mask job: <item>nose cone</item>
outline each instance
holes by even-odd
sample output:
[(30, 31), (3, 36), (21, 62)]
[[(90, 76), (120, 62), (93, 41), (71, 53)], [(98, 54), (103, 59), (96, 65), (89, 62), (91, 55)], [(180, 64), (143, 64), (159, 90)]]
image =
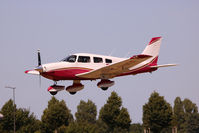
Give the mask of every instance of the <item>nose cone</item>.
[(45, 70), (43, 68), (41, 65), (37, 67), (36, 66), (35, 70), (41, 73)]

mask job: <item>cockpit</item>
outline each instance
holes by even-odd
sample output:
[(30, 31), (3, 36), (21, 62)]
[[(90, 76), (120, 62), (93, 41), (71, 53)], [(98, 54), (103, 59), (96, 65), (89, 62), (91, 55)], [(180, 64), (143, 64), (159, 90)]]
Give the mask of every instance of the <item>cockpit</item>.
[(67, 57), (61, 60), (61, 61), (65, 62), (76, 63), (74, 62), (85, 63), (91, 63), (89, 62), (96, 63), (105, 63), (103, 62), (110, 64), (108, 63), (112, 63), (112, 60), (110, 59), (105, 58), (101, 57), (97, 56), (99, 57), (95, 56), (92, 56), (82, 55), (71, 55)]
[(61, 61), (70, 62), (75, 62), (77, 57), (76, 55), (71, 55), (67, 57), (61, 60)]

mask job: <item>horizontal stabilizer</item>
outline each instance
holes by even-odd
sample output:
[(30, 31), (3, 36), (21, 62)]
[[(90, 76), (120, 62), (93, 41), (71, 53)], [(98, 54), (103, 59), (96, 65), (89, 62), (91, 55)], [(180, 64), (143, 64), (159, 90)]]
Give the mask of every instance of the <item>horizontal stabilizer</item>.
[(163, 65), (151, 66), (149, 67), (154, 68), (167, 67), (175, 66), (178, 64), (165, 64)]
[(33, 70), (28, 70), (24, 72), (27, 74), (38, 75), (40, 75), (39, 71)]

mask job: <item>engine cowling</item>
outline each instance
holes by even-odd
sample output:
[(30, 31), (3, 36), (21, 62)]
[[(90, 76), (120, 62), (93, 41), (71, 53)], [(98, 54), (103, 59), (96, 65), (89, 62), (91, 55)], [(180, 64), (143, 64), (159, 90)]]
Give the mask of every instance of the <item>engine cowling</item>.
[(100, 88), (106, 88), (110, 87), (114, 85), (114, 81), (106, 80), (100, 80), (102, 81), (98, 82), (97, 86)]
[(65, 86), (57, 85), (53, 85), (49, 87), (48, 90), (52, 95), (56, 95), (58, 91), (60, 91), (64, 90)]
[(80, 84), (73, 84), (73, 85), (66, 87), (66, 91), (71, 92), (76, 92), (82, 90), (84, 87), (84, 85)]

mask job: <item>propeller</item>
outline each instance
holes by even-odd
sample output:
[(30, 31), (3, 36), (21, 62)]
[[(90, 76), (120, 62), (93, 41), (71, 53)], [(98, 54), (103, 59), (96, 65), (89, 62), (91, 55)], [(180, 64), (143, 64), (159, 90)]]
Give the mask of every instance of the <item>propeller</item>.
[(38, 66), (42, 65), (41, 64), (41, 60), (40, 51), (38, 48)]
[[(36, 68), (41, 68), (41, 61), (40, 50), (38, 48), (37, 52), (38, 56), (38, 67)], [(40, 75), (39, 76), (39, 85), (41, 89), (41, 71), (39, 71)]]

